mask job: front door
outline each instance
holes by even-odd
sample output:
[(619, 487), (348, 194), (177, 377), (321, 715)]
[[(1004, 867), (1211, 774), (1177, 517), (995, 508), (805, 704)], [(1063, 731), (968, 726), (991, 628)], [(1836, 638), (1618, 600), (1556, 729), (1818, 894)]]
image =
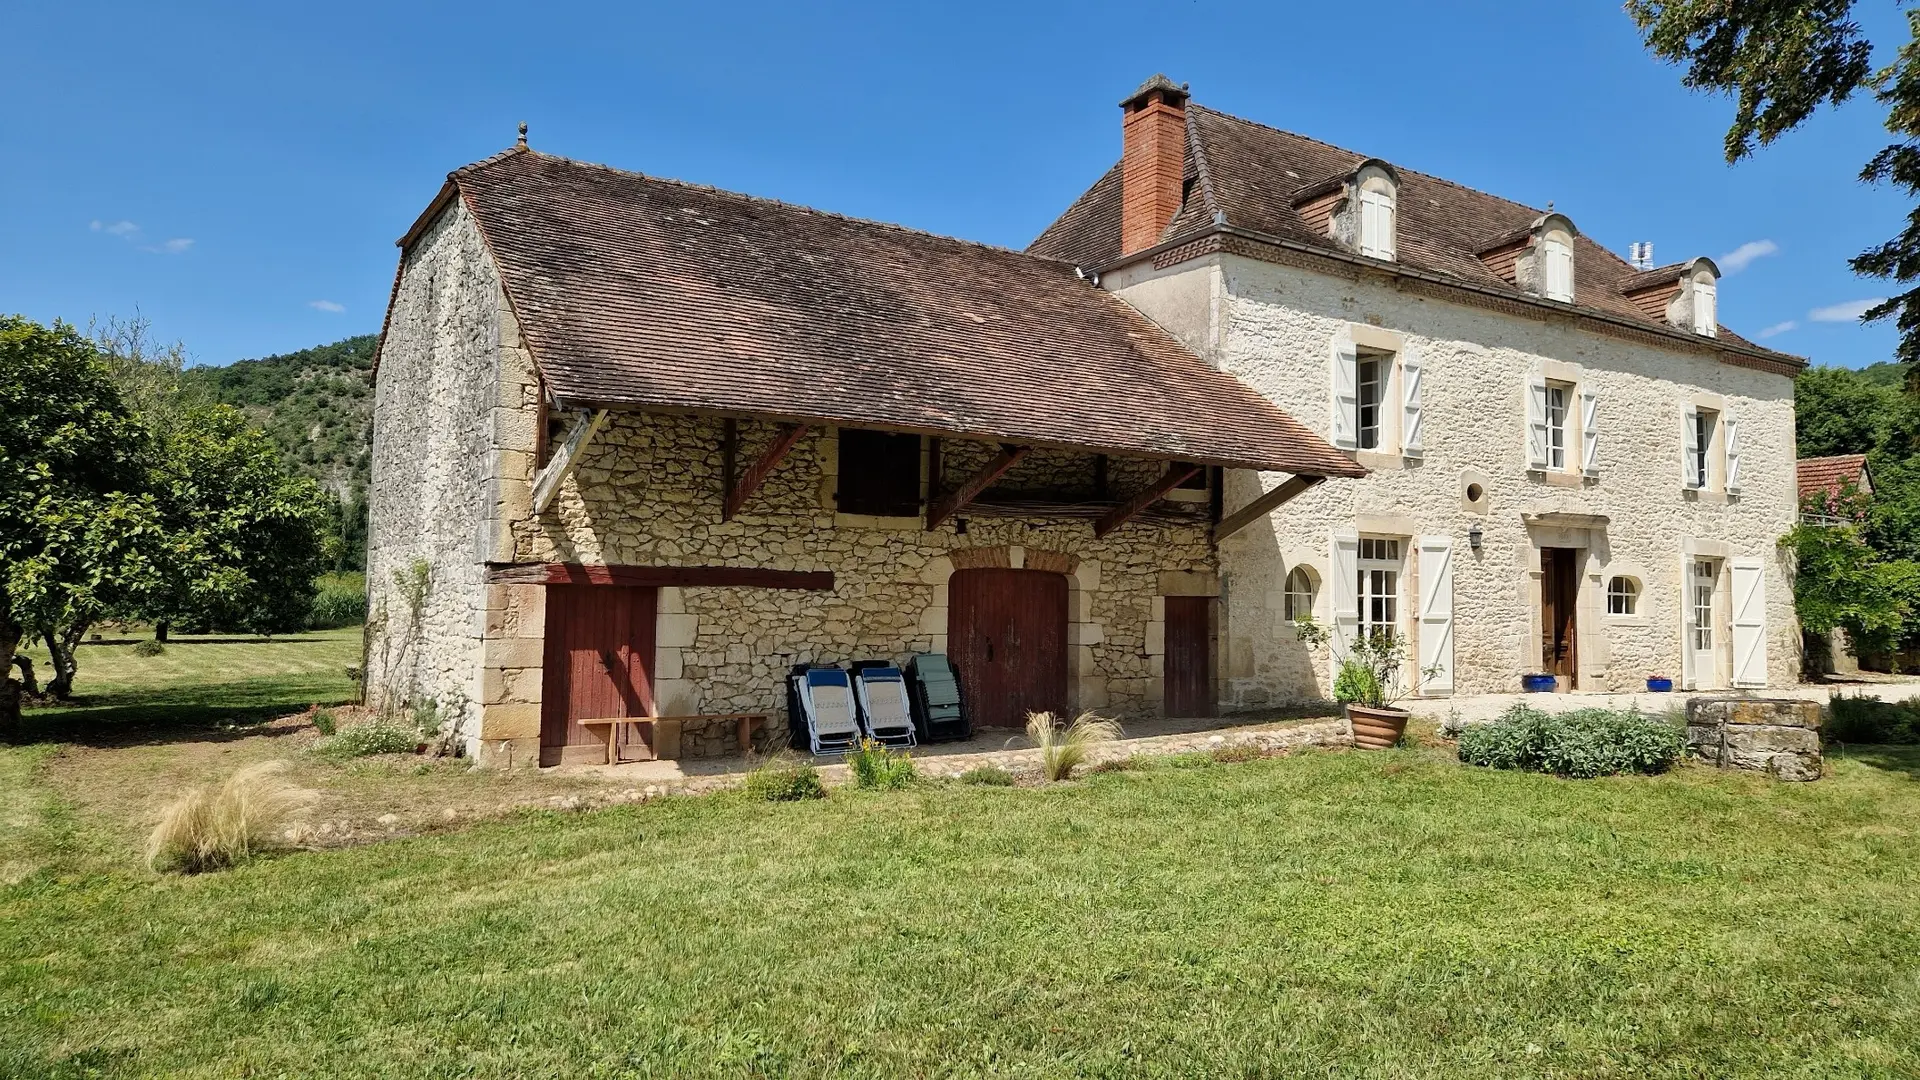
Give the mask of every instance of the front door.
[(1209, 717), (1214, 715), (1212, 648), (1212, 623), (1213, 599), (1209, 597), (1170, 596), (1165, 598), (1164, 708), (1167, 717)]
[(1049, 711), (1060, 717), (1066, 709), (1068, 587), (1064, 575), (1039, 571), (998, 568), (958, 569), (949, 580), (948, 650), (975, 726), (1023, 728), (1028, 712)]
[(1573, 689), (1577, 684), (1576, 608), (1579, 582), (1579, 548), (1541, 548), (1542, 580), (1542, 672), (1560, 677), (1562, 689)]
[[(547, 587), (540, 764), (605, 763), (608, 727), (588, 727), (579, 720), (654, 715), (652, 679), (658, 589), (599, 585), (555, 585)], [(626, 747), (622, 756), (647, 758), (653, 756), (641, 736), (623, 736), (623, 742), (641, 742)]]
[(1688, 563), (1686, 603), (1686, 641), (1688, 668), (1690, 675), (1689, 687), (1695, 689), (1712, 689), (1720, 686), (1717, 640), (1717, 587), (1719, 563), (1712, 559), (1690, 559)]

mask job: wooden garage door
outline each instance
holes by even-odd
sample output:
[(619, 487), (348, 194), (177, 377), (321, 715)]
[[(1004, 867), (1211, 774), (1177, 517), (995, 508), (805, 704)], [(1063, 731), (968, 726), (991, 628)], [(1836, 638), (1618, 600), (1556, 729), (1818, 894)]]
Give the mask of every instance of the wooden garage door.
[(949, 654), (959, 676), (974, 725), (992, 727), (1024, 727), (1028, 711), (1064, 712), (1067, 698), (1067, 646), (1068, 586), (1064, 575), (1038, 571), (986, 568), (955, 571), (949, 582)]
[(605, 761), (604, 728), (597, 732), (576, 722), (580, 719), (653, 715), (654, 709), (651, 668), (654, 656), (657, 589), (598, 585), (556, 585), (547, 587), (541, 750), (541, 764)]
[(1214, 601), (1209, 597), (1170, 596), (1165, 598), (1164, 709), (1168, 717), (1209, 717), (1214, 715), (1212, 644), (1213, 638), (1212, 618)]

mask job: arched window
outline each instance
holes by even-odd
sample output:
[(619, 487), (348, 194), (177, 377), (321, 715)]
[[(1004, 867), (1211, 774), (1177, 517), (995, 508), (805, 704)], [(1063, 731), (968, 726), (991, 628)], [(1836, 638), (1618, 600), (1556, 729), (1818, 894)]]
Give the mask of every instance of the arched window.
[(1640, 585), (1635, 579), (1624, 576), (1614, 576), (1609, 579), (1607, 590), (1607, 610), (1609, 615), (1632, 615), (1636, 613), (1638, 600), (1640, 593)]
[(1545, 298), (1560, 302), (1571, 303), (1574, 298), (1573, 248), (1563, 233), (1548, 233), (1541, 246), (1543, 262), (1543, 294)]
[(1303, 566), (1296, 566), (1288, 574), (1285, 587), (1285, 618), (1289, 621), (1300, 621), (1312, 618), (1316, 591), (1316, 584), (1311, 571)]

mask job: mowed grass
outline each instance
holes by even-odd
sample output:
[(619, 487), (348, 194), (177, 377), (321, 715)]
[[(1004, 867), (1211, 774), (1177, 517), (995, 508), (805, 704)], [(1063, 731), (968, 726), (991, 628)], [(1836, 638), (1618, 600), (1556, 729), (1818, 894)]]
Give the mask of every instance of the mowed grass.
[(1691, 768), (1663, 777), (1574, 782), (1465, 768), (1434, 750), (1305, 754), (1246, 763), (1114, 773), (1038, 790), (945, 784), (779, 805), (715, 795), (577, 815), (536, 814), (452, 834), (268, 859), (225, 873), (187, 879), (91, 869), (61, 854), (73, 824), (33, 777), (35, 748), (0, 751), (0, 805), (29, 871), (0, 887), (0, 1076), (702, 1077), (707, 1076), (1912, 1077), (1920, 1052), (1920, 751), (1856, 751), (1821, 782), (1794, 786)]

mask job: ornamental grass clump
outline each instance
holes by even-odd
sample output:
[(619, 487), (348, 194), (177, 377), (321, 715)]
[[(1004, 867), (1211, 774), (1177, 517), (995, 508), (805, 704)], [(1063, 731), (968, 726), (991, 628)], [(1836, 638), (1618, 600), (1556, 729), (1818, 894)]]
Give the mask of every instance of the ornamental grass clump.
[(898, 790), (909, 786), (915, 778), (915, 767), (910, 755), (903, 753), (896, 754), (880, 741), (862, 738), (857, 748), (849, 753), (846, 760), (856, 787), (863, 790)]
[(203, 786), (189, 790), (167, 808), (149, 838), (147, 853), (149, 867), (159, 872), (200, 873), (235, 866), (271, 846), (293, 817), (313, 799), (313, 793), (292, 785), (284, 777), (286, 762), (270, 761), (243, 768), (219, 786)]
[(1090, 712), (1083, 712), (1069, 723), (1063, 724), (1050, 712), (1029, 713), (1027, 733), (1040, 751), (1042, 776), (1049, 781), (1068, 780), (1076, 768), (1085, 762), (1094, 745), (1119, 739), (1124, 733), (1115, 721), (1097, 716)]
[(1469, 726), (1459, 735), (1458, 756), (1465, 763), (1488, 767), (1542, 772), (1569, 778), (1585, 778), (1626, 773), (1655, 774), (1667, 770), (1680, 756), (1684, 748), (1684, 728), (1665, 719), (1630, 710), (1582, 709), (1551, 715), (1522, 704), (1515, 704), (1490, 724)]

